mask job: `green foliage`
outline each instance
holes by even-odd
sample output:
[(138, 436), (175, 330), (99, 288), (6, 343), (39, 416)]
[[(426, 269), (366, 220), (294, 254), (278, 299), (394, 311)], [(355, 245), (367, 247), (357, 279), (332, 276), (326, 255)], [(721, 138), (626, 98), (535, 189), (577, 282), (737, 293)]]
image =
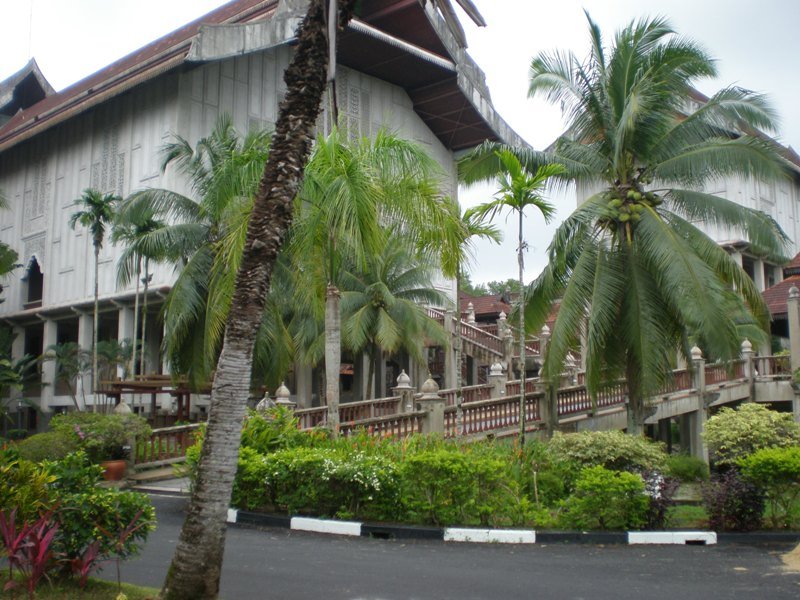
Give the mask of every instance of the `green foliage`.
[(702, 488), (703, 500), (703, 505), (708, 515), (708, 525), (712, 530), (721, 531), (750, 531), (758, 529), (761, 525), (764, 511), (764, 492), (754, 484), (744, 479), (735, 468), (730, 468), (723, 473), (714, 475)]
[(55, 477), (44, 467), (35, 463), (21, 459), (12, 452), (4, 451), (0, 461), (0, 510), (8, 511), (18, 508), (17, 517), (19, 521), (32, 522), (38, 517), (39, 513), (44, 511), (52, 504), (52, 497), (51, 484), (55, 481)]
[(666, 465), (667, 473), (683, 482), (694, 482), (707, 480), (709, 476), (709, 467), (707, 463), (700, 458), (694, 456), (683, 454), (670, 456), (667, 460)]
[(571, 434), (555, 433), (549, 444), (549, 451), (555, 462), (562, 461), (573, 464), (579, 469), (586, 467), (601, 466), (611, 470), (636, 472), (663, 471), (667, 457), (660, 444), (648, 440), (641, 436), (628, 435), (620, 431), (584, 431), (579, 433)]
[(567, 527), (579, 529), (637, 529), (645, 525), (650, 499), (645, 493), (645, 485), (640, 476), (632, 473), (612, 471), (600, 466), (583, 469), (576, 482), (574, 493), (564, 503), (564, 510), (561, 515), (561, 522)]
[(414, 520), (441, 525), (472, 523), (476, 520), (483, 525), (500, 518), (509, 490), (503, 485), (506, 481), (506, 465), (498, 459), (487, 456), (471, 455), (446, 449), (440, 449), (409, 456), (402, 466), (402, 480), (403, 504)]
[(247, 413), (242, 431), (241, 446), (262, 454), (267, 454), (276, 450), (306, 445), (309, 439), (308, 435), (298, 430), (298, 423), (291, 410), (281, 407), (275, 407), (270, 409), (264, 414), (252, 410)]
[(40, 462), (46, 460), (56, 460), (61, 459), (77, 449), (77, 444), (73, 437), (62, 431), (49, 431), (36, 434), (29, 437), (16, 443), (16, 447), (19, 453), (20, 458), (34, 462)]
[(150, 435), (151, 429), (143, 418), (133, 414), (108, 414), (81, 412), (73, 412), (54, 416), (51, 422), (51, 428), (55, 431), (71, 437), (87, 454), (92, 461), (97, 462), (108, 460), (125, 458), (131, 440), (135, 437), (145, 437)]
[(714, 464), (728, 466), (735, 465), (738, 460), (760, 449), (772, 447), (786, 447), (800, 444), (800, 426), (794, 422), (792, 413), (778, 413), (756, 403), (745, 403), (735, 409), (725, 407), (707, 421), (703, 436)]
[(785, 448), (765, 448), (743, 458), (738, 461), (743, 477), (762, 489), (770, 506), (770, 516), (773, 527), (791, 527), (797, 524), (799, 518), (797, 501), (800, 496), (800, 446)]

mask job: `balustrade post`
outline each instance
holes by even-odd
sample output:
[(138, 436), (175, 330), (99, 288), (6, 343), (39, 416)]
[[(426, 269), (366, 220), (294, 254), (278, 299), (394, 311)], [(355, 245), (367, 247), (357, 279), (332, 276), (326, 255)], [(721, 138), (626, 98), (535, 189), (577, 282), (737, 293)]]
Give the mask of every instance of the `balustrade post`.
[(444, 434), (444, 415), (445, 401), (439, 394), (439, 387), (429, 374), (429, 377), (421, 387), (421, 396), (416, 400), (417, 404), (424, 414), (422, 418), (422, 434), (436, 433)]
[(467, 323), (475, 325), (476, 320), (474, 306), (472, 302), (469, 302), (467, 306)]
[(700, 400), (698, 409), (692, 413), (685, 416), (688, 422), (689, 435), (690, 439), (688, 440), (691, 454), (708, 462), (708, 450), (702, 436), (707, 418), (706, 399), (705, 360), (699, 347), (695, 346), (691, 350), (691, 355), (693, 371), (694, 385)]
[(491, 365), (488, 377), (488, 381), (493, 387), (491, 394), (491, 398), (498, 398), (505, 397), (506, 393), (506, 385), (508, 380), (507, 373), (504, 373), (502, 366), (499, 362), (496, 362)]
[(294, 411), (297, 405), (297, 403), (290, 400), (290, 391), (285, 384), (285, 382), (282, 382), (280, 387), (276, 391), (276, 396), (275, 405)]
[(412, 412), (414, 408), (413, 404), (414, 398), (414, 389), (411, 385), (411, 378), (406, 374), (405, 370), (401, 370), (401, 374), (396, 378), (397, 385), (392, 390), (395, 396), (399, 396), (400, 397), (396, 411), (397, 413)]
[(792, 375), (800, 366), (800, 291), (794, 284), (790, 289), (787, 304), (790, 344), (790, 363)]

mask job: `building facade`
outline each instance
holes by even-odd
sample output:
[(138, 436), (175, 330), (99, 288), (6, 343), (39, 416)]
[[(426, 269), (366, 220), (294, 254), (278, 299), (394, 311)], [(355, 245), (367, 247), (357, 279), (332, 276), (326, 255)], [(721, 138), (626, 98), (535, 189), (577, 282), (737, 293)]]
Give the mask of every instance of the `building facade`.
[[(0, 239), (18, 252), (22, 265), (5, 283), (0, 320), (15, 333), (12, 357), (39, 356), (52, 344), (72, 342), (91, 348), (94, 269), (92, 240), (85, 228), (68, 226), (77, 199), (87, 187), (122, 196), (149, 186), (189, 193), (185, 183), (171, 170), (161, 171), (159, 149), (176, 134), (193, 143), (210, 132), (219, 115), (229, 113), (238, 132), (272, 127), (286, 86), (281, 76), (291, 56), (294, 32), (306, 10), (307, 0), (235, 0), (58, 93), (51, 88), (34, 61), (0, 85), (0, 188), (10, 207), (0, 213)], [(337, 88), (341, 115), (352, 135), (370, 135), (383, 126), (423, 145), (447, 173), (445, 193), (458, 194), (454, 155), (487, 140), (522, 143), (494, 111), (482, 74), (432, 5), (394, 0), (366, 0), (340, 40)], [(99, 260), (100, 339), (133, 339), (135, 285), (118, 286), (116, 276), (118, 259), (122, 249), (105, 240)], [(172, 266), (155, 266), (150, 287), (146, 356), (147, 372), (164, 372), (160, 354), (161, 326), (156, 314), (175, 276)], [(70, 407), (74, 400), (55, 380), (55, 363), (44, 362), (41, 385), (28, 385), (24, 395), (34, 406), (19, 421), (35, 425), (35, 417)], [(87, 377), (76, 383), (79, 403), (93, 403)], [(443, 279), (437, 284), (454, 297), (454, 283)]]

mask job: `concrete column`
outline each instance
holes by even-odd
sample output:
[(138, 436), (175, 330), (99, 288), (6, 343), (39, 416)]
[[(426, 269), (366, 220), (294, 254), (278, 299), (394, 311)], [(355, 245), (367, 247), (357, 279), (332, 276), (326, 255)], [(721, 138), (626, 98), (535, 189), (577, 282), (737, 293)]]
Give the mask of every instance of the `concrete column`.
[(453, 340), (455, 336), (455, 326), (456, 328), (455, 313), (449, 309), (445, 312), (444, 325), (448, 340), (448, 345), (444, 348), (445, 358), (443, 384), (445, 389), (456, 388), (457, 374), (455, 361)]
[[(133, 344), (134, 336), (134, 311), (132, 307), (121, 306), (119, 309), (118, 324), (118, 341), (122, 344), (127, 340), (129, 344)], [(134, 373), (133, 365), (131, 364), (126, 367), (120, 366), (117, 367), (117, 377), (122, 378), (126, 378), (126, 373), (129, 377)]]
[[(91, 313), (80, 313), (78, 327), (78, 343), (80, 347), (90, 353), (92, 346), (92, 339), (93, 317)], [(90, 368), (86, 373), (79, 377), (76, 385), (78, 397), (82, 403), (85, 399), (86, 404), (96, 404), (95, 399), (92, 393), (92, 377)]]
[(474, 306), (472, 302), (469, 302), (467, 306), (467, 323), (471, 324), (475, 324), (476, 321), (475, 314)]
[(707, 417), (707, 411), (705, 407), (705, 361), (703, 357), (702, 352), (696, 345), (691, 350), (691, 356), (694, 375), (694, 385), (700, 400), (700, 407), (695, 412), (688, 414), (689, 445), (691, 454), (708, 462), (708, 451), (702, 435)]
[[(49, 360), (42, 363), (42, 387), (40, 401), (40, 409), (44, 412), (50, 412), (54, 396), (56, 379), (56, 361)], [(43, 349), (45, 353), (50, 346), (57, 344), (57, 322), (51, 319), (45, 319), (43, 327)]]
[[(543, 361), (546, 354), (551, 332), (548, 326), (545, 324), (542, 328), (540, 332), (539, 340), (540, 350), (540, 355)], [(574, 366), (574, 360), (573, 363)]]
[(763, 292), (766, 288), (766, 284), (764, 274), (764, 262), (762, 259), (754, 260), (754, 282), (758, 291)]
[(411, 378), (406, 374), (405, 370), (401, 370), (401, 374), (397, 377), (396, 386), (392, 388), (393, 395), (400, 397), (396, 411), (396, 412), (401, 413), (412, 412), (414, 409), (414, 389), (411, 385)]
[(425, 414), (422, 420), (422, 434), (437, 433), (444, 434), (444, 416), (445, 400), (438, 393), (439, 387), (433, 379), (429, 377), (422, 386), (420, 390), (422, 394), (416, 401), (419, 407)]
[(800, 291), (796, 286), (792, 286), (789, 291), (787, 306), (790, 343), (790, 359), (791, 369), (793, 373), (796, 369), (800, 368)]
[(300, 408), (310, 408), (312, 405), (312, 370), (310, 366), (304, 365), (296, 362), (294, 366), (296, 394), (297, 403)]

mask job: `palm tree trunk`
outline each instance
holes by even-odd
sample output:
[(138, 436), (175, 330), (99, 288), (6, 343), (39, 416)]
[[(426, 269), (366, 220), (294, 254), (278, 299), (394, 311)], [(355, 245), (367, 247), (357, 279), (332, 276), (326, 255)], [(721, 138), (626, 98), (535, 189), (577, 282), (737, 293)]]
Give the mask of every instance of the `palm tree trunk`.
[(149, 269), (149, 259), (145, 258), (144, 276), (142, 310), (142, 346), (140, 354), (140, 374), (144, 376), (146, 363), (145, 361), (146, 355), (146, 349), (145, 345), (146, 341), (147, 312), (148, 306), (148, 295), (149, 277), (148, 273)]
[(523, 292), (524, 278), (523, 233), (523, 213), (520, 209), (519, 214), (518, 249), (519, 285), (520, 285), (518, 301), (519, 321), (519, 337), (520, 383), (520, 446), (524, 445), (525, 441), (526, 415), (526, 386), (525, 341), (525, 332)]
[(100, 245), (96, 240), (94, 243), (94, 296), (93, 319), (92, 356), (92, 385), (93, 407), (94, 412), (97, 412), (97, 396), (98, 372), (98, 358), (97, 353), (99, 320), (99, 255)]
[[(134, 312), (134, 318), (132, 342), (132, 355), (129, 367), (129, 377), (133, 379), (135, 378), (136, 366), (138, 328), (139, 312), (139, 304), (141, 263), (141, 259), (137, 258), (136, 279), (136, 286)], [(132, 397), (132, 408), (136, 408), (136, 393)], [(152, 415), (154, 419), (156, 415)]]
[[(227, 511), (236, 470), (242, 422), (249, 393), (253, 349), (275, 261), (292, 218), (293, 203), (312, 143), (311, 133), (318, 117), (320, 101), (326, 83), (327, 39), (325, 31), (325, 12), (321, 0), (312, 0), (297, 34), (298, 41), (293, 58), (285, 74), (287, 93), (281, 105), (268, 160), (264, 170), (248, 225), (246, 241), (213, 385), (208, 425), (189, 506), (178, 544), (161, 593), (163, 600), (182, 599), (200, 600), (217, 598), (224, 550)], [(355, 0), (342, 0), (338, 17), (340, 27), (344, 27), (352, 16)]]
[(641, 386), (639, 365), (629, 355), (626, 364), (626, 377), (628, 389), (627, 432), (632, 435), (642, 435), (644, 430), (643, 425), (643, 396)]
[(340, 296), (338, 288), (333, 285), (328, 285), (326, 292), (325, 317), (325, 362), (326, 384), (327, 423), (334, 437), (338, 436), (339, 426), (339, 395), (341, 360), (341, 323), (339, 302)]

